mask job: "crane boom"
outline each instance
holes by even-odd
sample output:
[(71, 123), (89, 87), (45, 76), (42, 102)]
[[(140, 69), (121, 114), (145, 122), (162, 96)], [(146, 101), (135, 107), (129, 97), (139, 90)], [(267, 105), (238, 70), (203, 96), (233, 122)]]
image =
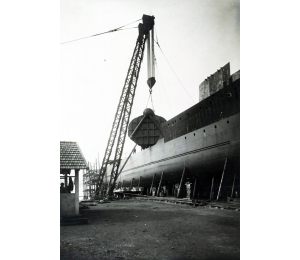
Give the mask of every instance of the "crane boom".
[(103, 186), (103, 179), (110, 161), (110, 157), (115, 143), (116, 136), (119, 129), (119, 134), (115, 152), (108, 190), (107, 191), (107, 195), (112, 196), (113, 189), (118, 176), (118, 172), (121, 161), (121, 158), (125, 142), (125, 139), (132, 107), (136, 88), (144, 52), (145, 43), (149, 37), (149, 31), (152, 30), (154, 23), (154, 16), (143, 15), (143, 24), (139, 23), (139, 33), (134, 50), (133, 54), (127, 74), (122, 92), (117, 109), (112, 127), (102, 163), (96, 187), (95, 197), (97, 197)]

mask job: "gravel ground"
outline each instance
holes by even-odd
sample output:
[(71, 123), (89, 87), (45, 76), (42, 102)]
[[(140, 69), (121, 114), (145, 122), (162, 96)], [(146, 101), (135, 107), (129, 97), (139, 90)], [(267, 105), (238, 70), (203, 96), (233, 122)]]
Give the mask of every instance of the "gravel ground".
[(88, 225), (60, 226), (60, 252), (61, 260), (70, 259), (78, 260), (99, 259), (207, 259), (215, 260), (222, 259), (240, 259), (240, 211), (202, 207), (194, 207), (187, 205), (162, 202), (130, 199), (131, 200), (117, 200), (92, 206), (85, 210), (81, 210), (80, 214), (88, 219)]

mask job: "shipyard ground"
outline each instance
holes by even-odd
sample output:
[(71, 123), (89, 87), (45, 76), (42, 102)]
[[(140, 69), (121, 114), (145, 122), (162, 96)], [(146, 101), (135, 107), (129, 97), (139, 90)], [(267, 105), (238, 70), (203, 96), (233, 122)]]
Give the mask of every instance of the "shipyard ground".
[(239, 206), (227, 207), (231, 204), (227, 202), (219, 203), (211, 203), (205, 206), (192, 206), (181, 201), (160, 201), (144, 199), (131, 199), (127, 200), (115, 200), (109, 203), (97, 204), (79, 212), (83, 217), (88, 218), (88, 225), (60, 226), (60, 260), (71, 259), (78, 260), (99, 259), (196, 259), (209, 259), (213, 260), (230, 259), (240, 259), (240, 217)]

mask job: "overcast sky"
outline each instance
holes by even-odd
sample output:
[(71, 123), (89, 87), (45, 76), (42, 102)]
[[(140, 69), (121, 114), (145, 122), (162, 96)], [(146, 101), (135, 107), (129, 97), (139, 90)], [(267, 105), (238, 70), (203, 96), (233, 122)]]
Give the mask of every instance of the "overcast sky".
[[(231, 65), (231, 74), (240, 69), (240, 3), (236, 0), (193, 0), (179, 1), (173, 0), (155, 1), (143, 1), (139, 0), (125, 1), (110, 0), (80, 1), (61, 0), (61, 22), (60, 39), (61, 43), (114, 29), (142, 18), (143, 14), (155, 15), (155, 33), (164, 55), (156, 45), (155, 53), (157, 61), (156, 78), (157, 82), (153, 89), (153, 102), (155, 113), (168, 120), (187, 109), (198, 102), (199, 86), (204, 79), (229, 61)], [(102, 35), (60, 45), (60, 92), (60, 141), (77, 141), (87, 161), (95, 163), (97, 156), (102, 161), (112, 124), (135, 45), (138, 32), (136, 28)], [(146, 54), (142, 64), (132, 111), (131, 119), (141, 115), (146, 107), (149, 95), (147, 80)], [(130, 152), (134, 144), (128, 137), (125, 144), (124, 154)], [(140, 21), (130, 25), (124, 28), (136, 27)], [(152, 108), (151, 102), (147, 106)]]

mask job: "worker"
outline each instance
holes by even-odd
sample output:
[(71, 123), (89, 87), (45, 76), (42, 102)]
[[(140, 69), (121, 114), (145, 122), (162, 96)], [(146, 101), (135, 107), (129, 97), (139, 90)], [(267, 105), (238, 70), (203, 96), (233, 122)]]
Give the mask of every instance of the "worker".
[(60, 189), (60, 193), (67, 193), (67, 191), (65, 187), (64, 188), (64, 183), (61, 183)]

